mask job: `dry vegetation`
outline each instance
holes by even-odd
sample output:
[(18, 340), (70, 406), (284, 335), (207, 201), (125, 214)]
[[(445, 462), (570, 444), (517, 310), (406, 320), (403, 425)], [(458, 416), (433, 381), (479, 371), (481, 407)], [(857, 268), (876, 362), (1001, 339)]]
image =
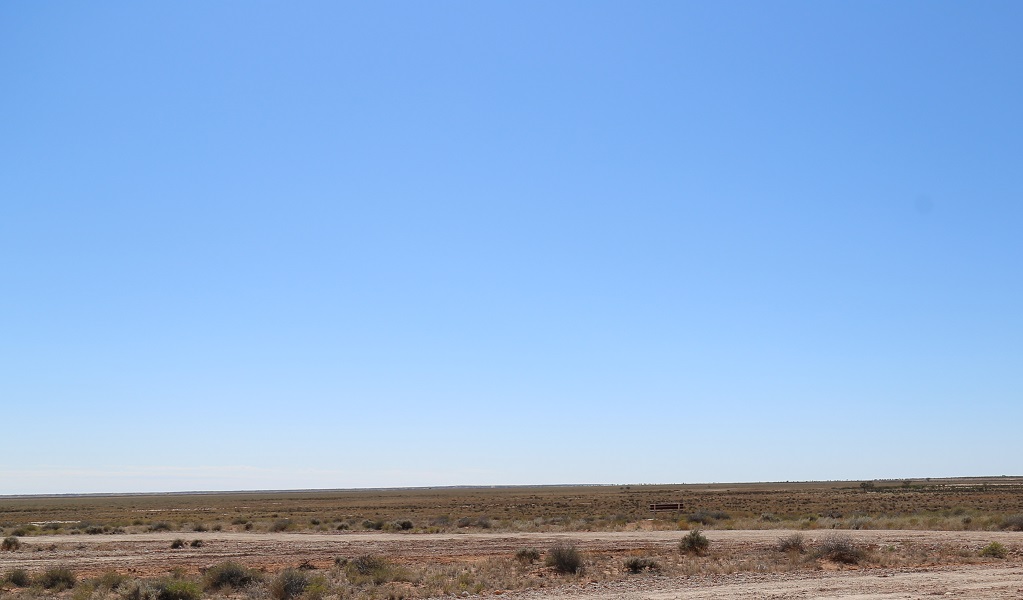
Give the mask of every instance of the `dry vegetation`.
[[(567, 486), (484, 488), (424, 488), (420, 489), (158, 495), (38, 497), (0, 497), (0, 527), (8, 535), (136, 533), (146, 531), (300, 531), (373, 530), (430, 533), (463, 530), (523, 531), (598, 531), (647, 527), (670, 529), (697, 523), (706, 529), (822, 529), (841, 528), (860, 529), (1023, 530), (1023, 478), (1004, 478), (862, 482), (648, 486)], [(649, 503), (681, 500), (684, 511), (650, 514)]]
[[(416, 598), (449, 595), (496, 594), (516, 590), (613, 581), (648, 576), (702, 577), (734, 573), (772, 573), (802, 570), (918, 567), (1020, 559), (1020, 548), (1013, 543), (882, 543), (862, 541), (840, 530), (927, 529), (984, 532), (1023, 530), (1023, 482), (1015, 478), (973, 480), (676, 486), (625, 486), (380, 490), (268, 493), (0, 498), (0, 520), (5, 542), (0, 558), (0, 597), (25, 599), (58, 597), (73, 600), (195, 600), (202, 597), (240, 597), (253, 599)], [(378, 532), (404, 535), (476, 532), (528, 536), (474, 553), (347, 552), (351, 543), (326, 561), (322, 551), (306, 560), (253, 544), (245, 551), (216, 549), (223, 536), (277, 535), (297, 539), (315, 531), (339, 540), (367, 539)], [(552, 542), (551, 534), (582, 531), (675, 532), (668, 543), (578, 546), (566, 541)], [(89, 560), (91, 553), (114, 552), (101, 543), (75, 544), (76, 535), (98, 542), (107, 534), (150, 540), (151, 546), (136, 545), (135, 556), (115, 569), (97, 570), (102, 563)], [(767, 543), (719, 543), (705, 531), (782, 529)], [(162, 574), (130, 561), (151, 555), (170, 556)], [(681, 500), (683, 512), (650, 514), (649, 503)], [(66, 556), (79, 557), (81, 563), (49, 564)]]

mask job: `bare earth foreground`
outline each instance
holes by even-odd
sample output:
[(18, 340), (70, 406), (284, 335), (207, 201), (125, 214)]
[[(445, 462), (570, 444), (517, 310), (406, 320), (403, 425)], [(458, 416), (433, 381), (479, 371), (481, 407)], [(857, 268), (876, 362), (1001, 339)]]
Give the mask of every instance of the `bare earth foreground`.
[[(181, 534), (168, 532), (101, 536), (35, 536), (25, 541), (32, 546), (18, 553), (0, 553), (0, 571), (12, 568), (39, 570), (59, 564), (73, 564), (81, 574), (96, 574), (112, 569), (144, 576), (158, 575), (174, 568), (195, 569), (229, 559), (272, 570), (305, 562), (327, 569), (337, 557), (378, 554), (409, 562), (463, 562), (510, 555), (524, 546), (543, 548), (559, 542), (571, 542), (585, 553), (631, 550), (667, 550), (677, 547), (680, 531), (630, 531), (626, 532), (397, 534), (393, 533), (307, 533), (204, 532), (187, 535), (204, 541), (199, 549), (169, 550), (169, 542)], [(614, 581), (597, 581), (583, 577), (567, 585), (504, 593), (502, 597), (535, 600), (558, 597), (582, 600), (614, 599), (821, 598), (894, 599), (948, 597), (986, 599), (1023, 599), (1023, 562), (1015, 551), (1008, 559), (971, 564), (888, 568), (836, 567), (832, 569), (761, 573), (750, 572), (686, 576), (637, 575)], [(844, 532), (859, 542), (878, 546), (955, 547), (974, 549), (992, 541), (1018, 548), (1023, 540), (1023, 532), (870, 530)], [(777, 530), (726, 530), (705, 532), (715, 547), (738, 551), (769, 547), (788, 532)], [(803, 532), (811, 542), (827, 536), (827, 531)]]

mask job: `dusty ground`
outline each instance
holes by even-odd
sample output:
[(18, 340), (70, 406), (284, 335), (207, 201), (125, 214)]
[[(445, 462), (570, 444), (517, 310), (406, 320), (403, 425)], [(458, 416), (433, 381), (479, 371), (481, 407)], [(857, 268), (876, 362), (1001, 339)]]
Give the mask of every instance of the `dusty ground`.
[(576, 600), (646, 600), (723, 599), (831, 599), (862, 600), (927, 599), (945, 597), (984, 600), (1023, 598), (1023, 565), (1016, 561), (1014, 564), (961, 566), (950, 568), (902, 570), (873, 570), (834, 572), (802, 572), (783, 574), (738, 574), (701, 578), (633, 578), (626, 581), (587, 586), (581, 589), (535, 590), (508, 596), (519, 600), (546, 600), (554, 597)]
[[(332, 565), (335, 558), (375, 554), (410, 563), (465, 562), (512, 554), (524, 547), (546, 548), (559, 541), (569, 541), (585, 553), (641, 551), (670, 552), (677, 546), (682, 531), (633, 531), (625, 532), (405, 534), (391, 533), (311, 533), (169, 532), (123, 535), (69, 535), (25, 537), (20, 551), (0, 553), (0, 571), (18, 567), (38, 571), (57, 564), (70, 565), (84, 577), (112, 569), (141, 576), (160, 576), (177, 567), (191, 572), (229, 559), (273, 571), (307, 561), (320, 569)], [(783, 573), (742, 573), (669, 577), (647, 574), (626, 577), (619, 581), (589, 581), (585, 576), (566, 586), (504, 595), (525, 600), (559, 597), (582, 599), (787, 598), (931, 598), (937, 596), (964, 598), (1023, 598), (1023, 532), (878, 530), (841, 532), (860, 542), (878, 547), (912, 547), (920, 549), (959, 548), (966, 555), (995, 540), (1013, 551), (1006, 560), (935, 566), (923, 564), (895, 569), (843, 567), (832, 570), (799, 570)], [(715, 549), (737, 554), (770, 548), (787, 532), (777, 530), (733, 531), (706, 531)], [(203, 540), (201, 548), (170, 549), (172, 539)], [(803, 532), (810, 543), (833, 532), (820, 530)]]

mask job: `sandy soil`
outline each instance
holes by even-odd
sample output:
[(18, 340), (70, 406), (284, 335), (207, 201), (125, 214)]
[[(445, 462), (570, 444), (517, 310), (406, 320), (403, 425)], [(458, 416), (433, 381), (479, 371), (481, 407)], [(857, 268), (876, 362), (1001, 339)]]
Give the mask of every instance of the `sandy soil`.
[[(665, 550), (676, 547), (681, 531), (627, 532), (401, 534), (373, 533), (288, 533), (168, 532), (128, 535), (41, 536), (24, 538), (21, 551), (0, 553), (0, 571), (17, 567), (37, 571), (56, 564), (69, 564), (84, 577), (112, 569), (144, 576), (161, 575), (176, 567), (193, 570), (229, 559), (273, 570), (307, 561), (318, 567), (329, 567), (336, 557), (350, 557), (369, 553), (389, 556), (399, 560), (441, 562), (473, 560), (499, 555), (508, 556), (524, 546), (544, 548), (558, 541), (570, 541), (585, 551), (621, 551), (644, 548)], [(954, 546), (973, 551), (994, 540), (1017, 550), (1005, 562), (907, 569), (863, 569), (762, 574), (745, 573), (699, 577), (634, 576), (621, 581), (582, 584), (575, 587), (533, 590), (504, 596), (526, 600), (567, 597), (580, 600), (615, 599), (808, 598), (888, 599), (948, 597), (988, 599), (1003, 598), (1023, 599), (1023, 565), (1018, 550), (1023, 544), (1023, 533), (1012, 532), (884, 531), (842, 531), (862, 542), (879, 545)], [(786, 531), (762, 530), (754, 531), (705, 531), (716, 548), (739, 550), (772, 546)], [(204, 540), (201, 548), (170, 549), (171, 540)], [(801, 532), (811, 541), (829, 535), (830, 531)]]
[(844, 599), (848, 600), (917, 599), (930, 599), (938, 596), (982, 600), (1023, 598), (1023, 565), (1018, 563), (1010, 565), (963, 566), (937, 569), (848, 571), (840, 572), (804, 572), (781, 574), (740, 574), (698, 578), (633, 578), (626, 581), (603, 584), (591, 584), (582, 589), (535, 590), (507, 596), (518, 600), (546, 600), (553, 597), (575, 600), (635, 600), (736, 599)]

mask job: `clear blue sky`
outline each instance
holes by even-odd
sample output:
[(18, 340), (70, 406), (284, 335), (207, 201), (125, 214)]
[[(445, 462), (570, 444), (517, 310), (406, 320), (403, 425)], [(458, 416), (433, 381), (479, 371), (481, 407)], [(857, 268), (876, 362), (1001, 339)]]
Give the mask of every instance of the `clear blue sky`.
[(1022, 474), (1018, 443), (1023, 404), (1023, 6), (1018, 2), (143, 2), (22, 2), (0, 4), (0, 493), (496, 484), (744, 481)]

